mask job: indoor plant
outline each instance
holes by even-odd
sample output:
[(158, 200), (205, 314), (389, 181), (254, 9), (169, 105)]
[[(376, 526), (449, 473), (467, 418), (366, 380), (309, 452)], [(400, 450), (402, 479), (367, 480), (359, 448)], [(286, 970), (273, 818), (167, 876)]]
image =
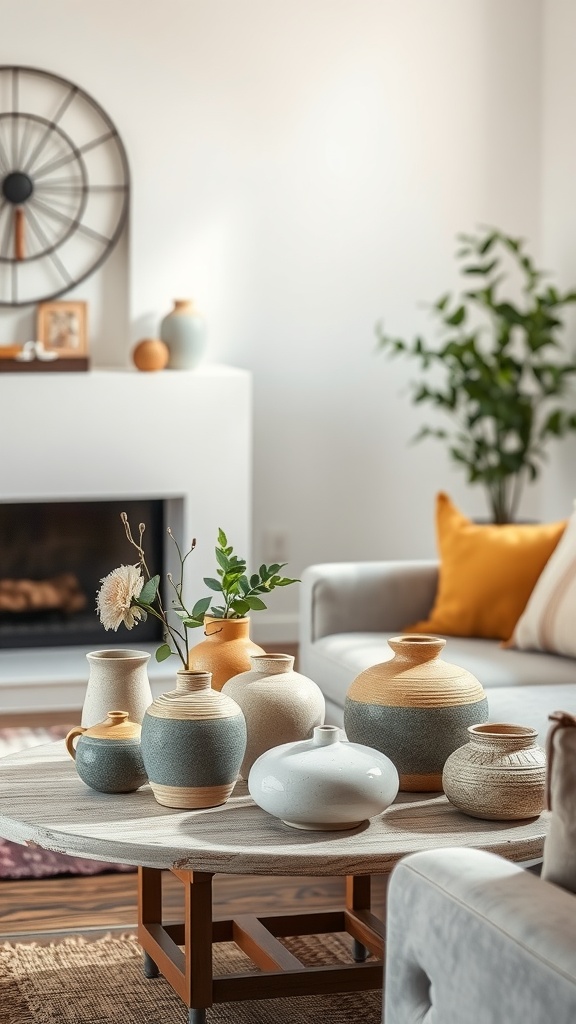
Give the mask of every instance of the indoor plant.
[[(184, 668), (190, 668), (188, 646), (188, 629), (204, 626), (206, 618), (244, 620), (250, 611), (266, 609), (262, 596), (281, 586), (286, 586), (298, 581), (279, 574), (285, 563), (262, 564), (257, 572), (248, 575), (246, 560), (236, 556), (223, 530), (219, 529), (215, 552), (217, 564), (216, 577), (205, 577), (204, 582), (210, 590), (221, 595), (222, 604), (213, 605), (213, 596), (202, 597), (190, 608), (184, 602), (184, 564), (197, 545), (195, 538), (184, 554), (169, 527), (167, 531), (177, 550), (180, 563), (180, 572), (178, 581), (168, 572), (167, 581), (172, 594), (169, 608), (164, 604), (160, 589), (160, 576), (151, 574), (147, 564), (143, 544), (145, 524), (140, 523), (138, 540), (134, 539), (126, 512), (122, 512), (121, 516), (128, 541), (138, 552), (138, 562), (134, 565), (121, 565), (100, 581), (102, 585), (97, 595), (97, 610), (105, 629), (117, 629), (122, 622), (129, 630), (149, 614), (163, 622), (164, 642), (156, 651), (156, 661), (163, 661), (172, 654), (178, 654)], [(174, 616), (180, 621), (177, 627), (173, 622)]]
[[(545, 274), (537, 270), (522, 241), (493, 228), (487, 228), (477, 234), (458, 235), (461, 245), (456, 255), (467, 285), (457, 297), (445, 293), (430, 308), (439, 325), (441, 338), (437, 346), (418, 336), (409, 342), (386, 335), (380, 325), (377, 329), (379, 348), (393, 355), (404, 354), (418, 361), (423, 372), (432, 371), (431, 382), (415, 381), (411, 389), (414, 403), (428, 403), (454, 419), (452, 430), (423, 426), (416, 439), (431, 436), (446, 440), (451, 458), (466, 470), (468, 482), (484, 486), (494, 523), (514, 521), (524, 483), (539, 477), (547, 442), (576, 430), (576, 404), (569, 404), (569, 383), (576, 371), (576, 362), (563, 354), (558, 336), (563, 326), (562, 309), (576, 301), (576, 291), (562, 292), (544, 282)], [(516, 299), (502, 295), (504, 281), (520, 296)]]

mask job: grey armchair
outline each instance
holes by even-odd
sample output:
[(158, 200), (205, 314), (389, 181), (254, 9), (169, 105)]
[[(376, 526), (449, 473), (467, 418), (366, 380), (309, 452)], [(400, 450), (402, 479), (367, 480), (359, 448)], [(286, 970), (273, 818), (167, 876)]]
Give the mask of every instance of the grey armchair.
[(576, 896), (493, 854), (470, 849), (445, 849), (413, 854), (399, 863), (392, 873), (388, 891), (387, 940), (384, 1024), (573, 1024), (576, 1019)]

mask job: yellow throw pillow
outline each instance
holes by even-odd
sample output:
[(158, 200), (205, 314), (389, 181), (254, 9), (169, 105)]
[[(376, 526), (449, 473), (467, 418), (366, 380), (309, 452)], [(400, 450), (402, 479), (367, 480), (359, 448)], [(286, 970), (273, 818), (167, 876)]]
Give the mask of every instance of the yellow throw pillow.
[(565, 529), (566, 521), (539, 525), (526, 524), (478, 525), (463, 515), (445, 493), (438, 493), (436, 507), (436, 531), (440, 562), (438, 591), (429, 619), (406, 627), (407, 631), (470, 637), (506, 639), (510, 637), (527, 603), (534, 586)]

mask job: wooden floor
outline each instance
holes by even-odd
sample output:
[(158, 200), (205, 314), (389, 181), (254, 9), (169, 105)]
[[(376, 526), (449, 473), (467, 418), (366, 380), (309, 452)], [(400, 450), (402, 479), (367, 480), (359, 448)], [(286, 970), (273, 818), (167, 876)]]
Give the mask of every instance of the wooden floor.
[[(94, 937), (116, 929), (124, 932), (134, 930), (137, 919), (137, 898), (136, 873), (78, 876), (36, 880), (0, 880), (0, 941), (50, 941), (68, 934), (80, 934)], [(343, 906), (344, 878), (288, 878), (220, 875), (215, 877), (213, 886), (215, 914), (232, 916), (241, 912), (274, 913), (290, 910), (308, 910), (326, 907), (334, 908)], [(175, 921), (181, 919), (183, 886), (169, 871), (163, 877), (165, 919)], [(380, 917), (384, 915), (385, 895), (385, 878), (373, 879), (373, 911)]]

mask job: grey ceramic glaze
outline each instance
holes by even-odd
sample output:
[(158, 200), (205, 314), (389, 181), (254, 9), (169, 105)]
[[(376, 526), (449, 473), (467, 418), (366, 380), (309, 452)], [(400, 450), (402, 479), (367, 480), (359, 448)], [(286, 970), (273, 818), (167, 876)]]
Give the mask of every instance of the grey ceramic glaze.
[(164, 786), (179, 787), (213, 787), (232, 783), (237, 777), (246, 746), (246, 725), (243, 713), (227, 718), (203, 720), (171, 719), (155, 717), (147, 712), (142, 723), (142, 743), (144, 762), (150, 781)]
[(473, 703), (441, 708), (415, 708), (377, 705), (355, 701), (347, 698), (345, 703), (344, 724), (347, 736), (351, 740), (379, 750), (391, 759), (401, 775), (420, 775), (441, 773), (447, 757), (455, 750), (469, 740), (468, 726), (486, 721), (488, 714), (488, 703), (486, 698)]
[(143, 761), (140, 741), (135, 739), (111, 740), (83, 735), (79, 737), (76, 747), (76, 755), (75, 762), (78, 774), (84, 783), (96, 791), (107, 793), (133, 792), (146, 783), (147, 775)]

